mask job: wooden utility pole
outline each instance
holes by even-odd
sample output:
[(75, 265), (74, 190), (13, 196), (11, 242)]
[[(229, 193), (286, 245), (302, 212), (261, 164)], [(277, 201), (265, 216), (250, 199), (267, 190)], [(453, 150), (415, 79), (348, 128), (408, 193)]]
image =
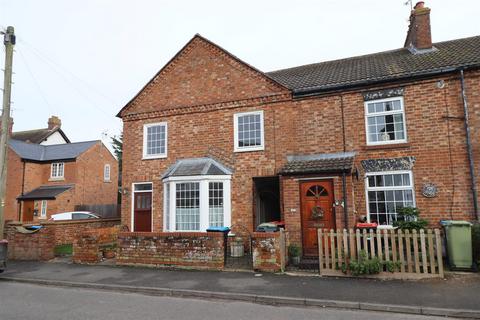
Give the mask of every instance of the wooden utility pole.
[(4, 220), (5, 198), (6, 190), (7, 168), (7, 156), (10, 121), (11, 88), (12, 80), (13, 49), (15, 42), (14, 26), (8, 26), (6, 31), (2, 32), (4, 35), (4, 42), (6, 54), (5, 57), (4, 85), (3, 90), (3, 106), (1, 120), (0, 147), (0, 239), (2, 239), (4, 235)]

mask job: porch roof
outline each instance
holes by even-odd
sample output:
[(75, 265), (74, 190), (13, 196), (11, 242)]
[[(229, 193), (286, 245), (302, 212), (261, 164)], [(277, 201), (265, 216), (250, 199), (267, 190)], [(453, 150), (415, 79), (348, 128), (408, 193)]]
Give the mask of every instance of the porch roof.
[(56, 196), (72, 188), (74, 185), (56, 185), (54, 186), (41, 186), (21, 196), (17, 197), (17, 200), (55, 200)]
[(231, 170), (219, 162), (211, 158), (207, 157), (203, 157), (201, 158), (194, 158), (177, 160), (177, 162), (170, 167), (162, 176), (163, 179), (174, 176), (190, 176), (213, 175), (232, 175), (232, 170)]
[(331, 153), (307, 155), (295, 155), (287, 156), (287, 162), (280, 171), (280, 174), (286, 175), (293, 174), (327, 173), (342, 172), (349, 172), (352, 170), (355, 154), (355, 152), (341, 152), (337, 153)]

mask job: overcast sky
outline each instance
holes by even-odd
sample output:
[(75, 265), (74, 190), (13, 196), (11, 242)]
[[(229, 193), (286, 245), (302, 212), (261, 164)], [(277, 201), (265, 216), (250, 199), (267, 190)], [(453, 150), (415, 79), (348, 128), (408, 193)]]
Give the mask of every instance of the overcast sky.
[[(13, 114), (15, 131), (46, 127), (49, 115), (58, 115), (64, 123), (62, 127), (72, 141), (100, 139), (103, 133), (114, 135), (121, 131), (121, 121), (114, 116), (139, 90), (195, 33), (199, 33), (262, 71), (270, 71), (299, 65), (399, 48), (403, 46), (407, 30), (410, 6), (404, 4), (406, 0), (253, 0), (232, 1), (192, 0), (137, 0), (133, 1), (121, 0), (0, 0), (0, 27), (14, 26), (18, 39), (14, 57)], [(431, 8), (432, 35), (435, 42), (476, 35), (480, 35), (480, 0), (432, 0), (425, 3)], [(4, 59), (2, 50), (1, 67)]]

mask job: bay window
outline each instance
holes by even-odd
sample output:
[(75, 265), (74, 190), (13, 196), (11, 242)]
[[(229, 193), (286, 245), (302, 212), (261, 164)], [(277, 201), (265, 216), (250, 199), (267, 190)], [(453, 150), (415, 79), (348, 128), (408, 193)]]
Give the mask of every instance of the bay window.
[(164, 179), (164, 231), (191, 231), (195, 232), (199, 231), (204, 232), (210, 227), (218, 227), (223, 226), (230, 227), (231, 222), (230, 211), (230, 175), (215, 175), (211, 176), (175, 176)]

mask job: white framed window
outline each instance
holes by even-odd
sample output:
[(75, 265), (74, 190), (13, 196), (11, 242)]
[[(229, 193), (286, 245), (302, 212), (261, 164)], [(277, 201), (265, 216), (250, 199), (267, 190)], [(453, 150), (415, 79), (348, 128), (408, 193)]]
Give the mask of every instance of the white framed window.
[(46, 218), (47, 214), (47, 200), (42, 200), (41, 205), (41, 215), (40, 213), (41, 218)]
[(403, 97), (395, 97), (393, 98), (374, 100), (365, 102), (365, 120), (367, 141), (367, 145), (377, 145), (397, 143), (407, 142), (407, 136)]
[(375, 222), (381, 225), (390, 225), (397, 220), (397, 212), (399, 208), (406, 207), (415, 207), (415, 198), (413, 182), (413, 176), (411, 171), (392, 171), (388, 172), (366, 173), (366, 186), (367, 218), (368, 222)]
[(230, 182), (231, 176), (227, 175), (221, 176), (197, 176), (171, 177), (164, 180), (164, 231), (199, 231), (204, 232), (210, 227), (218, 227), (223, 226), (230, 227), (231, 223)]
[(64, 178), (64, 164), (63, 162), (59, 162), (57, 163), (52, 163), (51, 166), (51, 178), (54, 179), (60, 179)]
[(110, 164), (105, 164), (104, 167), (104, 181), (109, 182), (111, 178), (111, 169)]
[(237, 152), (253, 151), (264, 150), (264, 118), (263, 111), (255, 111), (253, 112), (247, 112), (234, 114), (234, 151)]
[(167, 145), (168, 137), (167, 122), (162, 122), (160, 123), (153, 123), (144, 125), (143, 139), (143, 159), (167, 158)]

